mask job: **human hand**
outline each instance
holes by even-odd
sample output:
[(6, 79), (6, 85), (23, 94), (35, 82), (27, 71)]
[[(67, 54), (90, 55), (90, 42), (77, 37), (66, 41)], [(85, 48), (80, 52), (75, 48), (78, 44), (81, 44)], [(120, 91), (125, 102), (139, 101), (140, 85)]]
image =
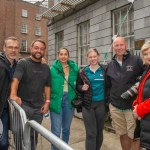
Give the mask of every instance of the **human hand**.
[(10, 96), (10, 99), (14, 101), (19, 105), (21, 106), (22, 105), (22, 101), (20, 97), (16, 96)]
[(82, 91), (87, 91), (89, 87), (89, 85), (88, 84), (84, 84), (82, 87)]
[(49, 109), (49, 103), (45, 102), (46, 103), (42, 106), (41, 111), (41, 113), (44, 114), (48, 113)]
[(141, 118), (142, 117), (138, 116), (137, 111), (137, 106), (139, 105), (135, 105), (134, 107), (133, 114), (135, 119), (141, 120)]

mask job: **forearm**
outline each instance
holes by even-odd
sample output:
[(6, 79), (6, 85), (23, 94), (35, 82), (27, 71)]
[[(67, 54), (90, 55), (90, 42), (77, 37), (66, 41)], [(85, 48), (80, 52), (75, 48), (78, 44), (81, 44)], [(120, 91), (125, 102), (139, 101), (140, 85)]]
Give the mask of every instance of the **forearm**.
[(46, 113), (47, 113), (49, 109), (50, 99), (50, 87), (46, 86), (45, 86), (44, 90), (45, 98), (45, 104), (43, 105), (41, 109), (41, 113), (45, 114)]
[(150, 98), (141, 103), (137, 106), (137, 112), (138, 116), (140, 116), (142, 118), (149, 113), (150, 113)]
[(14, 77), (11, 84), (10, 93), (10, 99), (16, 101), (16, 104), (17, 102), (20, 106), (22, 103), (21, 98), (17, 96), (18, 87), (19, 83), (19, 80), (15, 78)]
[(14, 78), (13, 79), (11, 83), (10, 93), (10, 97), (17, 96), (18, 87), (19, 83), (18, 79)]
[(50, 100), (50, 87), (49, 86), (45, 86), (44, 91), (45, 96), (45, 100)]

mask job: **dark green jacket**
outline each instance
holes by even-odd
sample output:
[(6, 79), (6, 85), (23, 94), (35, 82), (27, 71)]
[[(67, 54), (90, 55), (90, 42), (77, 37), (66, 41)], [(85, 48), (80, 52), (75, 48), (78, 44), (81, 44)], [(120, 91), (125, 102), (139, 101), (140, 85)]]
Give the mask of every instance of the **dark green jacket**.
[[(51, 99), (50, 106), (50, 110), (57, 113), (60, 113), (62, 104), (62, 100), (64, 84), (64, 78), (63, 78), (61, 73), (59, 72), (62, 72), (64, 76), (64, 74), (63, 69), (61, 64), (59, 60), (55, 60), (51, 68), (50, 69), (52, 81), (51, 94), (50, 101)], [(68, 60), (68, 64), (70, 67), (69, 75), (68, 80), (68, 81), (74, 88), (76, 87), (76, 83), (78, 71), (79, 70), (77, 64), (71, 60)], [(74, 90), (68, 85), (69, 102), (70, 109), (72, 106), (71, 102), (76, 96), (76, 94)]]

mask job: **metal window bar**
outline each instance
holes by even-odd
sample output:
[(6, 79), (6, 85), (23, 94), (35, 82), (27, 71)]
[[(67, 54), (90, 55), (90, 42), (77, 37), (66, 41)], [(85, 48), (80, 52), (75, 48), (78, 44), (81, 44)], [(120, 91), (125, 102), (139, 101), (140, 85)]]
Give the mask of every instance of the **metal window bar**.
[[(31, 129), (38, 133), (43, 137), (42, 139), (44, 138), (51, 143), (60, 150), (73, 150), (73, 148), (72, 148), (67, 144), (59, 138), (53, 134), (48, 130), (41, 125), (35, 121), (33, 120), (28, 121), (25, 125), (24, 132), (24, 139), (28, 139), (29, 136), (30, 138), (30, 133), (31, 133), (30, 131)], [(29, 150), (28, 143), (25, 143), (26, 147), (25, 146), (25, 150)], [(40, 147), (42, 148), (43, 146), (41, 145)], [(35, 148), (38, 149), (38, 148), (39, 147)]]
[(11, 128), (10, 134), (10, 139), (9, 137), (10, 144), (10, 148), (8, 149), (24, 150), (24, 142), (25, 144), (23, 137), (24, 128), (26, 121), (27, 123), (27, 118), (25, 113), (23, 109), (14, 101), (9, 99), (8, 102), (9, 102), (10, 110), (10, 125), (11, 123), (10, 130)]

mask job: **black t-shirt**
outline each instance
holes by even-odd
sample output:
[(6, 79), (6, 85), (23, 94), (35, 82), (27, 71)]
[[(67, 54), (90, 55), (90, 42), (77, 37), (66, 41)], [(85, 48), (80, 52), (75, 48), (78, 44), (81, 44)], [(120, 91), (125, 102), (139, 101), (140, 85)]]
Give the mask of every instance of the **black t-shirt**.
[(34, 62), (31, 58), (27, 58), (19, 61), (16, 67), (15, 72), (13, 77), (18, 79), (20, 82), (18, 88), (18, 95), (22, 100), (23, 104), (33, 107), (34, 107), (38, 108), (43, 106), (44, 102), (43, 94), (44, 92), (44, 87), (47, 86), (51, 86), (51, 78), (50, 71), (48, 65), (44, 64), (42, 64), (39, 62)]

